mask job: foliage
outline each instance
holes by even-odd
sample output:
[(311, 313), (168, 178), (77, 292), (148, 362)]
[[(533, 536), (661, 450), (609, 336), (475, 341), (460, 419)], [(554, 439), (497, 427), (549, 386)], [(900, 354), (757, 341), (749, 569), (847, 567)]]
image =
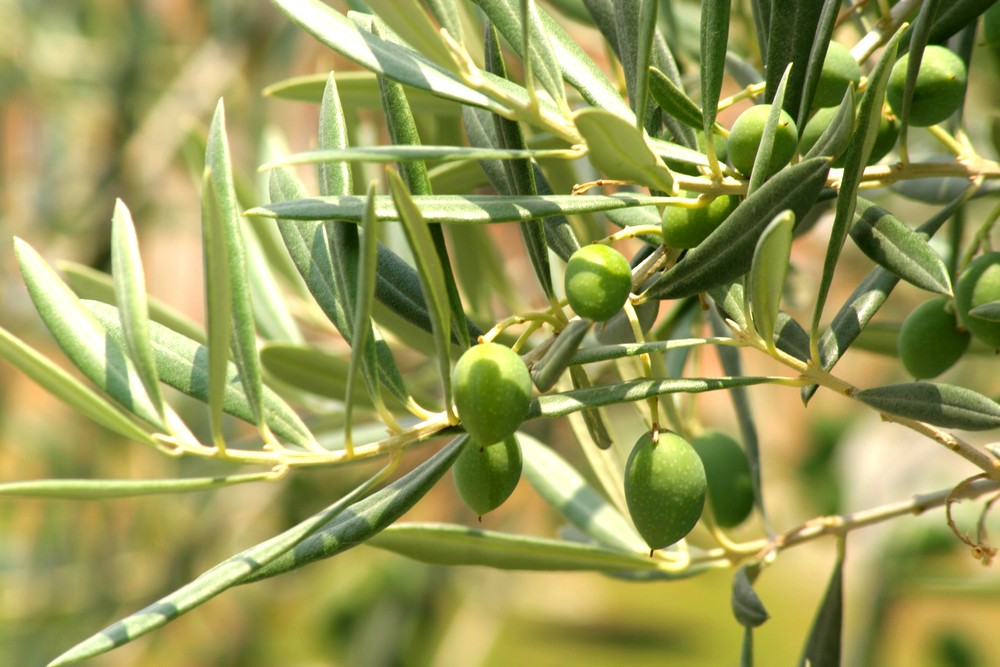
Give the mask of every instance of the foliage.
[[(995, 197), (1000, 168), (969, 139), (981, 119), (963, 111), (965, 81), (948, 89), (957, 112), (926, 124), (921, 57), (947, 54), (950, 70), (970, 68), (980, 16), (997, 14), (988, 0), (842, 4), (775, 0), (682, 2), (368, 0), (370, 12), (342, 11), (316, 0), (273, 0), (285, 18), (359, 68), (276, 82), (268, 94), (319, 104), (316, 149), (267, 161), (268, 201), (249, 200), (234, 164), (222, 101), (211, 118), (199, 167), (205, 315), (204, 329), (147, 295), (136, 220), (123, 200), (115, 205), (110, 236), (111, 275), (54, 270), (27, 241), (14, 239), (18, 268), (41, 320), (86, 384), (2, 328), (0, 356), (76, 410), (113, 432), (163, 455), (219, 464), (227, 473), (170, 480), (49, 479), (0, 483), (0, 495), (77, 499), (176, 493), (293, 478), (309, 469), (383, 460), (385, 466), (305, 520), (219, 563), (189, 583), (63, 652), (50, 665), (71, 664), (129, 643), (237, 585), (277, 576), (364, 543), (427, 563), (530, 570), (587, 571), (639, 581), (676, 580), (727, 567), (735, 571), (731, 606), (745, 633), (741, 664), (752, 665), (754, 631), (770, 617), (753, 586), (787, 549), (830, 535), (836, 539), (835, 568), (803, 649), (802, 664), (840, 664), (848, 534), (858, 528), (943, 506), (948, 525), (984, 564), (995, 555), (982, 526), (1000, 487), (1000, 452), (952, 432), (1000, 429), (1000, 405), (973, 382), (850, 383), (834, 369), (853, 348), (883, 351), (898, 363), (893, 328), (888, 345), (877, 346), (878, 314), (900, 282), (929, 293), (939, 311), (981, 340), (951, 358), (994, 352), (998, 304), (991, 239), (1000, 208), (974, 229), (965, 227), (972, 200)], [(918, 446), (944, 447), (978, 471), (942, 490), (777, 531), (763, 474), (758, 420), (745, 397), (758, 384), (799, 391), (807, 410), (816, 395), (837, 395), (925, 438)], [(511, 493), (522, 463), (494, 441), (505, 440), (522, 452), (524, 477), (568, 529), (556, 538), (401, 519), (458, 462), (467, 479), (503, 475), (494, 488), (459, 488), (476, 513), (490, 511)], [(755, 519), (741, 527), (749, 494), (743, 487), (736, 519), (698, 518), (707, 484), (692, 441), (705, 429), (694, 406), (701, 392), (730, 393), (746, 465), (726, 465), (750, 481)], [(842, 97), (806, 146), (796, 135), (829, 99), (827, 48), (833, 39), (846, 43), (863, 76), (833, 86)], [(593, 312), (573, 312), (582, 299), (559, 288), (568, 264), (600, 254), (599, 280), (620, 282)], [(497, 224), (516, 223), (534, 297), (495, 252)], [(565, 17), (598, 29), (617, 58), (610, 75), (567, 32)], [(386, 120), (382, 144), (359, 145), (350, 111), (374, 107)], [(990, 496), (974, 538), (953, 522), (952, 503)], [(796, 281), (795, 252), (811, 242), (825, 254), (809, 290)], [(661, 501), (684, 471), (697, 471), (697, 502), (682, 498), (682, 517)], [(876, 266), (863, 278), (844, 277), (847, 236)], [(731, 112), (750, 107), (751, 136), (723, 149)], [(178, 391), (207, 406), (207, 424), (195, 423), (175, 404)], [(575, 438), (570, 453), (541, 425), (567, 419)], [(385, 484), (408, 450), (429, 451), (422, 462)], [(741, 369), (743, 354), (770, 362), (774, 374), (750, 376)], [(689, 242), (662, 243), (677, 222), (708, 227), (684, 233)], [(637, 436), (649, 465), (637, 471), (626, 459)], [(683, 443), (684, 470), (672, 469), (665, 443)], [(294, 169), (314, 166), (319, 192), (310, 193)], [(639, 426), (625, 434), (608, 416), (612, 408)], [(468, 454), (491, 449), (506, 458), (485, 465)], [(896, 144), (888, 159), (872, 159), (885, 135)], [(724, 506), (710, 476), (710, 505)], [(928, 221), (913, 226), (914, 209)]]

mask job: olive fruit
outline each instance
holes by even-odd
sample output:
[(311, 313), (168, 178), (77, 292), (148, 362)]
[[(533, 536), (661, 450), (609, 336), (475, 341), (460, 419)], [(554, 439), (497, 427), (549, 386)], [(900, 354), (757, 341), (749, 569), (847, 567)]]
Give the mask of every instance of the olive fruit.
[[(836, 107), (818, 109), (808, 121), (802, 131), (799, 143), (799, 150), (800, 154), (805, 155), (817, 142), (833, 121), (838, 111)], [(840, 159), (846, 147), (846, 144), (839, 154), (827, 156)]]
[(469, 439), (453, 466), (453, 479), (459, 495), (468, 507), (480, 517), (500, 506), (512, 493), (517, 485), (521, 475), (523, 460), (520, 446), (515, 436), (509, 436), (502, 441), (484, 446), (474, 439)]
[(688, 442), (675, 433), (662, 432), (655, 443), (652, 433), (647, 432), (639, 438), (626, 462), (624, 488), (628, 511), (638, 532), (652, 550), (663, 548), (677, 542), (690, 532), (702, 515), (707, 489), (705, 469), (699, 456)]
[[(961, 107), (966, 90), (967, 74), (964, 62), (954, 53), (944, 46), (929, 45), (924, 50), (913, 92), (909, 120), (910, 125), (923, 127), (936, 124), (945, 120)], [(896, 62), (890, 74), (887, 86), (887, 100), (897, 116), (901, 114), (909, 59), (909, 53)]]
[(509, 348), (496, 343), (482, 343), (470, 348), (460, 357), (453, 370), (452, 383), (454, 402), (466, 431), (479, 442), (492, 443), (500, 442), (514, 433), (526, 416), (531, 399), (531, 380), (529, 372), (523, 360)]
[(721, 432), (708, 432), (691, 441), (692, 446), (702, 461), (707, 479), (709, 504), (717, 525), (724, 528), (732, 528), (742, 523), (749, 517), (754, 505), (753, 487), (751, 473), (747, 457), (740, 445), (731, 437)]
[(969, 347), (971, 336), (966, 330), (960, 329), (955, 313), (947, 307), (949, 300), (945, 297), (938, 297), (926, 301), (911, 312), (904, 321), (900, 330), (897, 343), (898, 354), (906, 370), (916, 379), (932, 378), (942, 373), (956, 363)]
[(861, 78), (860, 67), (848, 49), (838, 42), (833, 41), (829, 45), (825, 56), (813, 101), (814, 107), (834, 107), (840, 104), (848, 87), (852, 82), (856, 88)]
[(666, 207), (662, 219), (662, 239), (665, 246), (677, 249), (692, 248), (698, 245), (734, 211), (739, 202), (738, 197), (727, 195), (714, 197), (707, 205), (692, 208), (673, 206)]
[[(899, 135), (899, 123), (892, 114), (882, 113), (875, 140), (867, 165), (874, 165), (889, 153), (895, 145)], [(800, 154), (805, 155), (815, 144), (826, 129), (832, 122), (838, 110), (837, 108), (824, 108), (816, 111), (807, 123), (801, 134), (799, 149)], [(846, 149), (846, 144), (843, 151), (834, 157), (833, 167), (841, 168), (845, 165)]]
[(960, 276), (955, 287), (955, 296), (956, 308), (960, 322), (974, 337), (992, 348), (1000, 350), (1000, 322), (975, 317), (969, 313), (971, 309), (992, 301), (1000, 300), (1000, 252), (991, 252), (979, 256), (970, 263)]
[(600, 322), (606, 321), (620, 311), (628, 297), (632, 287), (631, 269), (627, 260), (622, 254), (610, 246), (601, 244), (592, 244), (580, 248), (571, 255), (568, 261), (565, 274), (565, 293), (569, 304), (575, 313), (581, 317)]
[[(727, 145), (729, 158), (734, 167), (744, 174), (751, 174), (767, 120), (771, 110), (771, 105), (763, 104), (751, 107), (742, 113), (735, 121), (730, 132)], [(795, 152), (798, 141), (798, 130), (791, 116), (782, 109), (780, 115), (771, 156), (766, 169), (766, 176), (772, 175), (789, 163)]]

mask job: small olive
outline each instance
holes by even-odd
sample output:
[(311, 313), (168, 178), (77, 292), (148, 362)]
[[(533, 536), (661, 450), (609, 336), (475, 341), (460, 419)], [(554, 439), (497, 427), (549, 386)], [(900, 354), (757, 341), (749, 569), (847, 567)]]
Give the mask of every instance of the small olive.
[(1000, 300), (1000, 252), (991, 252), (981, 255), (972, 261), (962, 273), (955, 286), (955, 298), (956, 308), (960, 323), (977, 339), (994, 349), (1000, 350), (1000, 322), (984, 319), (972, 315), (968, 312), (976, 307), (992, 301)]
[(936, 297), (925, 302), (912, 311), (902, 323), (897, 342), (898, 354), (908, 372), (916, 379), (923, 379), (935, 377), (954, 365), (968, 349), (971, 339), (970, 334), (959, 326), (955, 313), (947, 307), (950, 300), (945, 297)]
[(592, 244), (580, 248), (570, 256), (565, 273), (565, 293), (570, 306), (579, 317), (601, 322), (608, 320), (621, 310), (631, 291), (632, 285), (631, 267), (623, 255), (612, 247), (601, 244)]
[[(923, 127), (940, 123), (948, 118), (961, 107), (964, 99), (967, 81), (966, 66), (960, 57), (946, 47), (930, 44), (924, 50), (914, 87), (909, 119), (910, 125)], [(887, 100), (897, 116), (901, 114), (910, 54), (906, 54), (894, 64), (887, 86)]]
[[(733, 166), (743, 174), (749, 175), (753, 169), (767, 120), (771, 110), (771, 104), (760, 104), (746, 110), (737, 118), (732, 127), (728, 139), (728, 154)], [(767, 176), (772, 175), (788, 164), (795, 153), (798, 142), (798, 131), (794, 122), (790, 115), (782, 109), (780, 114), (771, 156), (765, 171)]]
[(515, 432), (526, 416), (531, 400), (531, 379), (528, 369), (519, 355), (507, 347), (493, 342), (475, 345), (464, 352), (455, 365), (452, 376), (453, 399), (462, 423), (469, 435), (480, 442), (494, 443), (505, 439)]
[(510, 436), (499, 442), (484, 446), (474, 439), (469, 439), (453, 466), (453, 479), (459, 495), (469, 508), (481, 516), (497, 508), (512, 494), (520, 479), (523, 462), (520, 446), (515, 436)]

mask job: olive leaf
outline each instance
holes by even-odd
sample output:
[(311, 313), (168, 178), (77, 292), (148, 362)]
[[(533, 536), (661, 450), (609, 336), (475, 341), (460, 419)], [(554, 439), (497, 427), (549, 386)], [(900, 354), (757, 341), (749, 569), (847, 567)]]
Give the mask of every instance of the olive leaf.
[(970, 309), (968, 314), (973, 317), (996, 322), (1000, 322), (1000, 300), (996, 300), (983, 303)]
[(674, 193), (673, 175), (661, 158), (653, 149), (643, 131), (613, 113), (594, 108), (586, 108), (575, 113), (573, 119), (587, 146), (589, 159), (596, 169), (609, 178), (633, 182), (661, 192)]
[[(802, 90), (798, 103), (798, 112), (795, 116), (797, 126), (801, 131), (806, 125), (816, 90), (820, 79), (825, 58), (842, 4), (839, 0), (824, 0), (822, 8), (816, 20), (815, 29), (811, 32), (796, 33), (795, 54), (791, 60), (800, 64), (799, 69), (803, 71), (802, 78), (795, 77), (791, 82), (793, 90)], [(803, 6), (799, 3), (793, 3), (807, 21), (813, 18), (814, 6)], [(805, 68), (801, 67), (801, 56), (806, 50), (803, 42), (808, 42), (811, 34), (811, 41), (808, 50), (808, 59)], [(853, 90), (850, 86), (846, 94), (850, 95), (853, 103)], [(792, 98), (787, 98), (786, 108), (791, 108)], [(801, 81), (801, 89), (797, 86)]]
[(385, 478), (392, 468), (391, 464), (339, 500), (292, 528), (253, 547), (233, 556), (209, 569), (193, 581), (154, 603), (113, 624), (68, 650), (49, 663), (49, 667), (61, 667), (101, 654), (130, 642), (164, 625), (239, 583), (248, 576), (259, 572), (324, 528), (343, 513), (363, 499)]
[[(711, 137), (716, 121), (717, 110), (725, 72), (725, 63), (729, 33), (731, 4), (730, 0), (705, 0), (701, 4), (700, 41), (702, 128), (706, 137)], [(714, 171), (718, 166), (713, 141), (707, 141), (706, 146), (709, 162)]]
[[(821, 66), (825, 48), (832, 32), (836, 11), (828, 20), (827, 25), (821, 26), (820, 20), (825, 4), (818, 1), (802, 2), (795, 0), (771, 0), (767, 30), (767, 49), (764, 61), (765, 81), (765, 100), (770, 103), (781, 105), (793, 119), (798, 120), (802, 90), (813, 59), (813, 50), (821, 51), (818, 55)], [(792, 65), (787, 84), (787, 94), (782, 102), (775, 101), (778, 87), (786, 69)]]
[(416, 0), (366, 0), (368, 4), (378, 17), (386, 22), (396, 34), (412, 46), (421, 54), (440, 66), (454, 72), (459, 70), (460, 65), (453, 56), (438, 27), (421, 3)]
[[(676, 85), (673, 81), (657, 68), (651, 67), (649, 71), (649, 89), (655, 101), (661, 109), (686, 125), (698, 130), (703, 129), (703, 113), (701, 108), (689, 97), (685, 91)], [(713, 126), (713, 130), (719, 127), (717, 123)]]
[(929, 423), (938, 426), (968, 430), (987, 430), (1000, 428), (1000, 405), (987, 397), (968, 388), (943, 383), (923, 382), (912, 382), (872, 388), (855, 392), (854, 397), (882, 412)]
[(813, 158), (784, 169), (762, 185), (755, 193), (742, 202), (730, 216), (700, 244), (692, 250), (643, 294), (643, 299), (675, 299), (704, 292), (728, 283), (749, 270), (758, 239), (764, 228), (783, 210), (790, 210), (799, 220), (807, 213), (819, 196), (829, 171), (829, 163), (824, 158)]
[(767, 117), (754, 159), (753, 166), (747, 189), (748, 197), (754, 193), (770, 174), (772, 157), (780, 125), (787, 84), (792, 68), (790, 63), (786, 68), (772, 97), (773, 101)]
[(788, 269), (795, 215), (787, 210), (780, 213), (770, 222), (761, 235), (756, 247), (750, 272), (750, 310), (754, 326), (762, 339), (770, 345), (774, 342), (776, 327)]
[[(814, 144), (803, 157), (805, 159), (822, 156), (840, 156), (846, 149), (854, 130), (854, 123), (856, 112), (855, 92), (853, 86), (848, 86), (844, 98), (832, 120)], [(799, 128), (801, 133), (805, 126), (800, 124)]]
[(190, 478), (131, 480), (103, 479), (58, 479), (36, 480), (0, 483), (0, 496), (29, 497), (74, 500), (96, 500), (154, 495), (192, 493), (246, 483), (273, 480), (274, 474), (269, 472)]
[(838, 558), (827, 587), (826, 593), (816, 616), (799, 664), (803, 667), (839, 667), (841, 663), (843, 608), (843, 558)]
[(925, 236), (913, 230), (888, 211), (862, 198), (858, 198), (856, 219), (850, 229), (850, 235), (861, 250), (870, 258), (894, 274), (923, 289), (948, 296), (952, 296), (952, 286), (947, 267), (928, 242)]
[(418, 561), (440, 565), (474, 565), (511, 570), (558, 571), (607, 571), (658, 570), (656, 561), (638, 553), (615, 550), (599, 546), (546, 538), (532, 537), (474, 529), (459, 525), (435, 523), (398, 523), (387, 528), (367, 541), (368, 545), (388, 550)]
[(731, 605), (736, 620), (747, 629), (758, 627), (769, 619), (769, 615), (759, 597), (754, 590), (752, 584), (757, 575), (757, 569), (749, 570), (750, 566), (743, 566), (737, 570), (733, 580), (731, 598)]
[[(204, 403), (209, 401), (209, 373), (207, 347), (163, 326), (154, 322), (149, 324), (152, 349), (160, 381)], [(274, 434), (304, 448), (315, 448), (315, 439), (293, 409), (272, 390), (263, 386), (261, 399), (268, 426)], [(236, 365), (228, 361), (226, 368), (224, 391), (221, 400), (222, 411), (250, 423), (256, 423)], [(117, 308), (100, 302), (85, 301), (81, 304), (105, 329), (110, 340), (114, 342), (124, 340)]]
[[(382, 101), (375, 74), (371, 72), (350, 70), (333, 73), (338, 90), (341, 95), (344, 108), (349, 110), (364, 109), (381, 109)], [(328, 83), (329, 73), (320, 73), (292, 77), (266, 86), (262, 91), (265, 96), (294, 101), (320, 103)], [(453, 119), (461, 114), (461, 106), (423, 90), (410, 87), (408, 93), (408, 101), (415, 112)]]
[(591, 321), (579, 319), (572, 322), (559, 332), (554, 342), (542, 358), (533, 365), (531, 374), (533, 382), (539, 391), (544, 392), (552, 388), (560, 378), (565, 370), (574, 360), (574, 356), (587, 333), (590, 329)]

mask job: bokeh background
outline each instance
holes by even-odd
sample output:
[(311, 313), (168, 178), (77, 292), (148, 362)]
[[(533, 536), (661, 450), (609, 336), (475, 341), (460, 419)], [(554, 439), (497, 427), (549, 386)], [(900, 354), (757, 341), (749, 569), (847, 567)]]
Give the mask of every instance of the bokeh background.
[[(0, 0), (0, 323), (54, 359), (63, 357), (38, 320), (17, 275), (10, 239), (20, 235), (52, 261), (69, 260), (107, 271), (111, 214), (116, 196), (127, 202), (137, 223), (150, 292), (197, 320), (202, 316), (199, 195), (200, 141), (217, 100), (224, 96), (235, 167), (263, 202), (255, 170), (275, 129), (297, 151), (314, 144), (317, 110), (312, 104), (263, 98), (261, 90), (273, 81), (346, 66), (263, 2), (172, 0)], [(589, 574), (543, 574), (429, 567), (364, 546), (290, 575), (229, 592), (155, 633), (90, 663), (101, 666), (391, 666), (736, 665), (742, 633), (728, 609), (731, 572), (720, 571), (682, 582), (642, 585)], [(0, 665), (40, 665), (93, 632), (184, 584), (221, 559), (274, 534), (341, 495), (369, 472), (364, 466), (299, 473), (279, 483), (182, 496), (94, 502), (0, 499)], [(857, 532), (848, 540), (847, 665), (965, 667), (1000, 664), (1000, 577), (975, 563), (945, 528), (942, 511)], [(780, 531), (823, 513), (851, 511), (945, 487), (973, 471), (931, 443), (855, 409), (847, 401), (821, 394), (804, 410), (795, 390), (763, 387), (750, 392), (761, 432), (766, 492), (773, 526)], [(210, 465), (168, 459), (117, 438), (70, 412), (8, 365), (0, 363), (0, 481), (62, 477), (146, 478), (204, 474)], [(794, 665), (833, 563), (834, 543), (826, 539), (782, 554), (756, 586), (772, 617), (755, 635), (759, 665)], [(990, 130), (998, 103), (993, 47), (978, 45), (970, 92), (970, 130), (974, 143), (995, 159)], [(491, 529), (552, 536), (561, 525), (524, 482), (507, 504), (482, 522)], [(807, 312), (825, 242), (822, 219), (814, 233), (796, 245), (793, 300)], [(837, 367), (844, 378), (866, 386), (903, 379), (898, 363), (859, 351)], [(407, 518), (475, 523), (446, 479)], [(963, 362), (944, 378), (996, 395), (1000, 361), (984, 354)], [(707, 425), (735, 429), (731, 403), (721, 394), (699, 396), (697, 406)], [(832, 303), (839, 303), (871, 265), (849, 244)], [(564, 424), (531, 425), (534, 433), (583, 466)], [(925, 296), (901, 286), (879, 319), (896, 323)], [(357, 125), (371, 138), (380, 136), (378, 113), (360, 112)], [(594, 32), (573, 28), (596, 59), (606, 55)], [(896, 202), (915, 224), (932, 209)], [(203, 424), (205, 411), (177, 399), (187, 419)], [(750, 373), (778, 371), (766, 360), (745, 358)], [(762, 527), (753, 521), (736, 536), (755, 539)], [(990, 203), (976, 203), (966, 215), (979, 220)], [(970, 529), (978, 508), (957, 513)], [(498, 244), (518, 236), (510, 229), (496, 231)], [(403, 463), (411, 467), (428, 453), (417, 449)], [(636, 434), (642, 425), (623, 423), (615, 430)]]

